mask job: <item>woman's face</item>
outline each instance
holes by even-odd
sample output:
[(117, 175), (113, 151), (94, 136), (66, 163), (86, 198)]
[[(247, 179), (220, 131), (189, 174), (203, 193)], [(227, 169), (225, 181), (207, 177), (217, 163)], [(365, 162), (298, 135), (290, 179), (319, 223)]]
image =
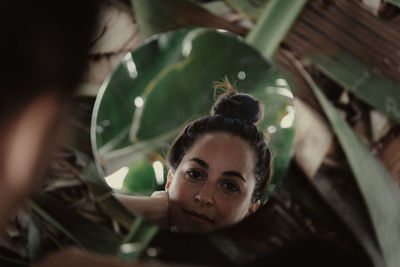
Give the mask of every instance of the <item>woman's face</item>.
[(166, 188), (169, 194), (170, 206), (171, 229), (177, 231), (206, 231), (235, 223), (252, 213), (258, 208), (259, 202), (252, 203), (251, 199), (255, 186), (254, 170), (255, 166), (255, 152), (246, 141), (239, 137), (224, 132), (206, 133), (199, 137), (186, 153), (175, 172), (169, 172)]

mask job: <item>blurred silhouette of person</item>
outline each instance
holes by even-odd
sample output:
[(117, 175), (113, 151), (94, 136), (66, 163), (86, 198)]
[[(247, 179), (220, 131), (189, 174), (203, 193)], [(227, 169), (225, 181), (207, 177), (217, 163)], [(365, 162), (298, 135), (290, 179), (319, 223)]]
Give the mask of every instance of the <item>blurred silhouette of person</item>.
[(57, 2), (45, 0), (31, 2), (7, 1), (2, 3), (0, 19), (0, 24), (3, 40), (0, 44), (2, 55), (1, 59), (0, 132), (0, 162), (1, 166), (0, 207), (0, 228), (3, 229), (7, 221), (38, 185), (46, 163), (56, 142), (59, 130), (68, 111), (69, 100), (83, 78), (89, 49), (96, 23), (97, 10), (95, 1), (75, 1)]
[[(94, 0), (76, 1), (62, 1), (41, 0), (37, 1), (3, 1), (0, 10), (0, 27), (3, 38), (0, 44), (1, 53), (0, 132), (0, 231), (4, 231), (8, 222), (27, 201), (30, 195), (38, 188), (47, 162), (55, 148), (65, 118), (67, 117), (72, 96), (82, 81), (86, 70), (89, 51), (96, 27), (99, 1)], [(69, 249), (50, 256), (37, 266), (95, 266), (129, 266), (116, 259), (85, 253), (76, 249)]]

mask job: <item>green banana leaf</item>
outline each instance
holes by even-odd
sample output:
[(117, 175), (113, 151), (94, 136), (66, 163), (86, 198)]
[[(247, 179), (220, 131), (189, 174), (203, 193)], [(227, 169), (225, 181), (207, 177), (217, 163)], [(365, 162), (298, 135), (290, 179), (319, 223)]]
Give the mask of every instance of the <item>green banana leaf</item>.
[[(126, 176), (123, 182), (123, 188), (130, 189), (133, 193), (136, 191), (143, 192), (147, 191), (146, 195), (150, 195), (155, 190), (153, 187), (155, 179), (154, 174), (153, 168), (151, 162), (146, 159), (143, 159), (132, 166)], [(153, 177), (153, 179), (135, 179), (135, 177)]]
[(36, 215), (40, 216), (66, 235), (72, 241), (81, 248), (100, 253), (112, 254), (116, 252), (121, 241), (120, 237), (110, 230), (92, 221), (83, 217), (53, 197), (45, 193), (39, 193), (33, 196), (31, 204), (32, 210)]
[(245, 0), (246, 1), (240, 0), (227, 0), (228, 3), (236, 10), (247, 17), (255, 21), (259, 19), (265, 6), (269, 1), (270, 0), (257, 0), (253, 1)]
[(319, 101), (331, 124), (333, 129), (337, 136), (352, 170), (363, 196), (371, 218), (384, 258), (386, 265), (390, 267), (400, 266), (400, 254), (397, 252), (400, 247), (400, 211), (399, 207), (400, 199), (400, 192), (397, 185), (394, 180), (379, 160), (374, 157), (367, 146), (360, 140), (341, 116), (340, 114), (328, 100), (304, 69), (303, 67), (297, 66), (309, 84)]
[(396, 82), (390, 80), (349, 53), (343, 52), (337, 52), (333, 54), (318, 54), (307, 58), (315, 67), (323, 72), (332, 79), (348, 90), (359, 98), (385, 114), (395, 122), (400, 123), (400, 83)]
[(108, 215), (109, 215), (125, 227), (129, 229), (134, 222), (136, 218), (124, 205), (113, 196), (113, 193), (110, 188), (106, 183), (100, 172), (96, 167), (95, 163), (93, 162), (87, 165), (83, 172), (82, 178), (86, 183), (90, 189), (93, 194), (95, 195), (96, 199)]
[(217, 16), (222, 16), (232, 11), (232, 9), (225, 1), (221, 0), (217, 1), (214, 1), (202, 3), (201, 6), (212, 13)]
[[(137, 48), (134, 53), (135, 61), (132, 57), (133, 53), (128, 53), (126, 57), (113, 74), (110, 81), (106, 81), (100, 90), (97, 99), (101, 98), (101, 112), (96, 112), (100, 107), (95, 105), (94, 112), (96, 123), (94, 131), (96, 142), (96, 147), (103, 147), (102, 150), (113, 150), (124, 147), (131, 144), (129, 137), (129, 131), (132, 120), (132, 116), (136, 109), (134, 102), (136, 97), (142, 95), (147, 86), (153, 78), (167, 66), (181, 60), (182, 41), (185, 36), (184, 31), (181, 34), (177, 33), (171, 41), (168, 36), (163, 36), (157, 41), (148, 41), (147, 45)], [(118, 102), (118, 112), (114, 111)], [(137, 79), (138, 73), (140, 74), (140, 79)], [(125, 124), (125, 128), (120, 128)]]
[(400, 7), (400, 0), (384, 0), (384, 1), (395, 5), (399, 7)]
[[(90, 189), (96, 197), (99, 203), (108, 215), (109, 215), (128, 229), (130, 229), (129, 233), (122, 239), (118, 240), (118, 244), (115, 249), (107, 252), (110, 253), (116, 253), (121, 259), (128, 260), (136, 260), (141, 256), (143, 251), (154, 236), (158, 232), (158, 227), (154, 225), (144, 221), (139, 217), (135, 217), (124, 205), (113, 196), (109, 186), (105, 182), (104, 178), (99, 174), (103, 171), (95, 169), (97, 168), (93, 161), (92, 163), (88, 164), (83, 173), (83, 178), (87, 183)], [(133, 244), (135, 249), (126, 251), (126, 247)]]
[(266, 58), (271, 59), (278, 47), (280, 43), (284, 38), (304, 6), (307, 2), (307, 0), (269, 0), (265, 7), (259, 20), (256, 25), (246, 37), (246, 41), (260, 51)]
[(147, 223), (138, 218), (132, 226), (129, 232), (125, 237), (122, 243), (118, 252), (119, 257), (124, 260), (129, 261), (134, 261), (139, 259), (145, 249), (153, 238), (157, 233), (159, 229), (158, 227), (152, 224)]
[(240, 26), (235, 25), (213, 14), (193, 1), (189, 0), (171, 0), (167, 1), (161, 0), (131, 0), (136, 20), (139, 27), (142, 38), (147, 38), (155, 34), (175, 29), (189, 27), (208, 27), (228, 30), (237, 34), (244, 34), (248, 31)]
[[(294, 142), (294, 111), (292, 103), (293, 96), (285, 79), (271, 62), (267, 61), (253, 48), (240, 39), (227, 33), (201, 28), (176, 31), (162, 34), (128, 55), (132, 61), (124, 61), (103, 88), (97, 99), (92, 123), (92, 136), (96, 145), (95, 152), (103, 169), (107, 170), (107, 161), (111, 160), (109, 155), (115, 155), (113, 162), (122, 162), (131, 168), (138, 162), (152, 153), (164, 155), (173, 138), (186, 122), (208, 114), (214, 100), (213, 81), (221, 81), (225, 76), (234, 83), (239, 90), (250, 93), (265, 103), (265, 118), (259, 125), (270, 138), (270, 145), (275, 158), (274, 163), (274, 174), (269, 195), (279, 182), (291, 158)], [(135, 66), (136, 76), (129, 72), (129, 64)], [(97, 130), (108, 120), (108, 128), (104, 127), (102, 131)], [(136, 108), (135, 99), (139, 98), (142, 102)], [(137, 177), (137, 179), (153, 179), (153, 177)], [(152, 142), (152, 151), (146, 150)]]
[(39, 259), (40, 251), (40, 232), (34, 221), (33, 220), (29, 223), (28, 230), (27, 238), (28, 240), (28, 250), (29, 258), (31, 262), (35, 262)]
[[(163, 170), (163, 178), (162, 182), (158, 181), (155, 175), (154, 169), (152, 165), (151, 159), (146, 158), (132, 165), (123, 182), (122, 192), (128, 194), (134, 194), (139, 191), (145, 195), (151, 195), (153, 191), (164, 190), (167, 174), (167, 169)], [(137, 179), (137, 177), (148, 177), (148, 179)]]

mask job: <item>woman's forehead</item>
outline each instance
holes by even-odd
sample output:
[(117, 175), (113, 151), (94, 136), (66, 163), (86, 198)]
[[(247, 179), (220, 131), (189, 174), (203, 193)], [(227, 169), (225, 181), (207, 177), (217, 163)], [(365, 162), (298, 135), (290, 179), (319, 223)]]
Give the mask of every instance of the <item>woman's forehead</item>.
[(194, 158), (198, 158), (204, 161), (209, 165), (213, 165), (222, 169), (232, 169), (239, 170), (244, 172), (248, 171), (252, 171), (255, 165), (255, 155), (254, 151), (247, 142), (240, 137), (224, 132), (217, 132), (213, 133), (207, 133), (199, 137), (189, 149), (183, 158), (183, 162), (187, 162)]

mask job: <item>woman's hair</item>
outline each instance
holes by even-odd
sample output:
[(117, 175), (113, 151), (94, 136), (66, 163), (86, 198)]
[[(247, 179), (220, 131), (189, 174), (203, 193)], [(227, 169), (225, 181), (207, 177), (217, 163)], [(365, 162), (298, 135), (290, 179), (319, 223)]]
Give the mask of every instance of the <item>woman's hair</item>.
[(255, 152), (256, 158), (255, 175), (256, 183), (252, 198), (253, 203), (260, 199), (264, 194), (270, 182), (271, 172), (271, 154), (267, 144), (264, 133), (254, 124), (262, 119), (263, 115), (263, 107), (261, 103), (248, 94), (238, 93), (232, 86), (226, 78), (224, 82), (217, 83), (216, 88), (225, 87), (227, 92), (221, 95), (214, 104), (211, 110), (211, 115), (199, 119), (186, 126), (169, 149), (167, 157), (169, 166), (172, 170), (176, 170), (185, 154), (198, 137), (206, 133), (221, 131), (226, 132), (239, 137), (248, 142)]

